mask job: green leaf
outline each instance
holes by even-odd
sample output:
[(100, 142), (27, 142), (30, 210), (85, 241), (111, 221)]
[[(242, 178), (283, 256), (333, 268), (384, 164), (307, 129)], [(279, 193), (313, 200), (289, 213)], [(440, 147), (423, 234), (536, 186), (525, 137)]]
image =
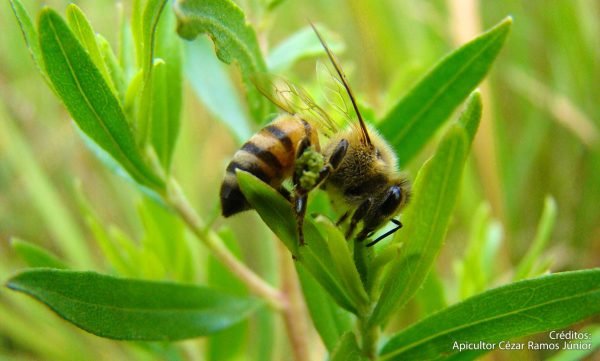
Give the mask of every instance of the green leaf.
[(416, 292), (424, 281), (443, 243), (459, 188), (463, 165), (466, 159), (467, 147), (467, 138), (464, 130), (461, 126), (455, 125), (448, 132), (437, 149), (436, 153), (420, 170), (414, 185), (414, 197), (405, 213), (404, 219), (405, 227), (402, 232), (398, 232), (393, 242), (398, 242), (400, 237), (406, 241), (398, 256), (390, 265), (383, 281), (383, 290), (369, 322), (373, 326), (385, 322), (392, 314), (396, 310), (404, 305)]
[(41, 12), (39, 20), (39, 30), (41, 50), (48, 74), (57, 92), (71, 115), (82, 131), (86, 134), (123, 166), (136, 181), (153, 189), (164, 189), (164, 182), (151, 172), (143, 160), (135, 145), (134, 139), (118, 101), (85, 50), (81, 46), (60, 16), (51, 9), (47, 8)]
[(600, 269), (587, 270), (559, 273), (514, 283), (491, 290), (450, 307), (431, 316), (395, 335), (381, 349), (381, 360), (432, 359), (442, 359), (458, 353), (458, 349), (453, 349), (454, 342), (462, 343), (473, 342), (495, 343), (510, 339), (565, 327), (588, 317), (600, 314)]
[(333, 258), (326, 240), (309, 217), (305, 218), (304, 228), (306, 245), (300, 248), (297, 236), (296, 222), (291, 204), (280, 194), (276, 190), (249, 173), (237, 170), (237, 176), (238, 182), (243, 193), (248, 201), (256, 210), (261, 218), (296, 258), (297, 262), (301, 262), (315, 278), (330, 294), (340, 306), (356, 314), (361, 301), (351, 297), (343, 286), (343, 282), (337, 270), (337, 266), (331, 261)]
[(156, 36), (155, 55), (164, 61), (155, 64), (152, 76), (152, 102), (150, 135), (152, 144), (164, 169), (169, 171), (173, 152), (179, 132), (182, 97), (182, 57), (181, 40), (173, 31), (175, 24), (175, 18), (173, 12), (165, 12), (158, 25)]
[(330, 358), (330, 361), (369, 361), (362, 353), (357, 343), (356, 337), (353, 332), (348, 332), (343, 335), (333, 351)]
[(200, 38), (186, 44), (186, 57), (185, 68), (186, 76), (196, 94), (210, 112), (217, 118), (229, 127), (239, 145), (249, 139), (253, 133), (250, 126), (250, 121), (247, 116), (237, 91), (230, 76), (224, 69), (225, 65), (217, 60), (213, 48), (208, 39)]
[(214, 43), (217, 56), (223, 62), (229, 64), (236, 62), (240, 67), (246, 88), (249, 106), (254, 120), (258, 123), (265, 121), (266, 117), (275, 110), (273, 105), (264, 97), (258, 91), (250, 81), (250, 75), (266, 72), (266, 66), (254, 30), (246, 21), (244, 13), (236, 4), (228, 0), (212, 1), (190, 0), (180, 0), (175, 3), (174, 9), (178, 19), (178, 25), (177, 30), (180, 36), (188, 40), (192, 40), (200, 34), (207, 33)]
[(296, 223), (291, 205), (285, 198), (274, 189), (251, 174), (250, 173), (238, 170), (236, 174), (240, 188), (248, 201), (258, 213), (263, 220), (275, 234), (284, 244), (293, 255), (298, 255), (299, 241), (297, 236)]
[(509, 17), (504, 20), (494, 27), (450, 54), (437, 65), (399, 101), (393, 109), (384, 117), (379, 126), (380, 131), (390, 142), (395, 149), (401, 164), (407, 164), (420, 150), (453, 111), (477, 85), (483, 79), (500, 50), (507, 36), (513, 20)]
[(23, 34), (27, 47), (36, 66), (49, 86), (53, 88), (52, 82), (50, 80), (46, 71), (39, 42), (38, 33), (34, 26), (30, 16), (26, 9), (23, 5), (20, 0), (10, 0), (11, 6)]
[(557, 207), (556, 202), (553, 197), (547, 196), (544, 203), (544, 207), (539, 221), (535, 238), (526, 254), (517, 268), (514, 280), (520, 280), (532, 276), (536, 262), (540, 259), (543, 251), (550, 238), (550, 236), (557, 218)]
[(472, 143), (478, 128), (480, 121), (482, 113), (482, 109), (481, 96), (479, 90), (475, 90), (468, 98), (466, 102), (465, 110), (461, 114), (458, 119), (458, 123), (464, 127), (466, 132), (469, 144)]
[(46, 304), (59, 315), (82, 329), (102, 337), (126, 340), (161, 340), (170, 341), (209, 335), (229, 327), (244, 319), (257, 308), (258, 303), (252, 299), (235, 297), (210, 288), (177, 283), (144, 281), (140, 280), (111, 277), (91, 272), (83, 272), (43, 269), (37, 269), (22, 272), (11, 278), (7, 284), (9, 288), (25, 293)]
[(74, 4), (69, 4), (66, 12), (67, 22), (71, 30), (80, 42), (83, 47), (87, 52), (93, 62), (104, 78), (104, 79), (116, 95), (116, 90), (113, 84), (103, 57), (93, 29), (86, 16), (78, 6)]
[[(141, 52), (137, 53), (138, 59), (142, 69), (142, 77), (141, 92), (139, 95), (139, 104), (137, 119), (137, 140), (141, 145), (145, 145), (152, 134), (154, 104), (154, 89), (156, 86), (153, 81), (153, 71), (155, 67), (155, 52), (156, 32), (161, 15), (166, 4), (166, 0), (147, 0), (141, 16), (141, 25), (137, 23), (138, 32), (135, 32), (137, 42), (141, 42), (141, 48), (135, 48)], [(137, 6), (141, 5), (138, 2)]]
[(17, 238), (12, 238), (11, 245), (14, 251), (31, 267), (42, 267), (62, 269), (68, 268), (68, 266), (54, 255), (47, 250), (37, 245)]
[(303, 292), (304, 298), (313, 323), (323, 342), (329, 352), (332, 352), (334, 348), (341, 336), (352, 328), (353, 322), (353, 317), (349, 312), (336, 305), (332, 298), (305, 268), (302, 264), (297, 262), (296, 267)]
[(353, 257), (344, 236), (339, 229), (326, 218), (321, 217), (317, 220), (319, 226), (324, 229), (326, 236), (332, 263), (335, 265), (343, 285), (352, 297), (358, 303), (365, 306), (369, 303), (369, 298), (366, 292), (357, 269), (354, 263)]
[(488, 288), (495, 275), (493, 268), (495, 263), (496, 253), (500, 244), (502, 235), (502, 229), (500, 224), (496, 221), (490, 220), (490, 208), (488, 204), (484, 203), (474, 212), (471, 218), (471, 228), (467, 247), (463, 259), (455, 264), (455, 270), (460, 283), (459, 290), (459, 298), (464, 299), (473, 295), (481, 292)]
[[(311, 26), (306, 26), (290, 36), (271, 50), (266, 60), (270, 72), (278, 73), (288, 69), (298, 61), (307, 58), (324, 55), (325, 51), (314, 31)], [(321, 26), (318, 26), (319, 31), (323, 36), (329, 47), (334, 53), (339, 54), (345, 50), (344, 44), (334, 37), (333, 34)]]

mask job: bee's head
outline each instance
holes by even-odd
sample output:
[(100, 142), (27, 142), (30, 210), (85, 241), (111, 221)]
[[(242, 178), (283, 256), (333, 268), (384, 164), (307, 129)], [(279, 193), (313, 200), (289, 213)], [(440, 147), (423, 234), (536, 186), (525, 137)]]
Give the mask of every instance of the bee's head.
[(360, 240), (370, 237), (374, 232), (395, 216), (408, 204), (410, 197), (410, 186), (408, 180), (400, 178), (394, 181), (384, 190), (375, 196), (370, 212), (365, 216), (363, 228), (357, 237)]

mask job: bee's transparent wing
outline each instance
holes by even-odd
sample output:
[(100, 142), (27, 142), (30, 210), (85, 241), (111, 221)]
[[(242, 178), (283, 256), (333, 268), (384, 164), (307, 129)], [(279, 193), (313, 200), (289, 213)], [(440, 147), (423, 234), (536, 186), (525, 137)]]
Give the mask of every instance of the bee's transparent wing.
[(344, 128), (347, 124), (356, 124), (351, 120), (356, 119), (356, 114), (343, 84), (332, 67), (321, 61), (317, 61), (316, 66), (316, 70), (318, 82), (322, 90), (323, 95), (328, 104), (328, 110), (340, 128)]
[(339, 128), (323, 108), (319, 106), (309, 94), (302, 88), (281, 77), (260, 73), (252, 76), (252, 81), (258, 90), (268, 99), (274, 104), (284, 111), (291, 114), (300, 116), (303, 119), (316, 124), (328, 135), (335, 133)]

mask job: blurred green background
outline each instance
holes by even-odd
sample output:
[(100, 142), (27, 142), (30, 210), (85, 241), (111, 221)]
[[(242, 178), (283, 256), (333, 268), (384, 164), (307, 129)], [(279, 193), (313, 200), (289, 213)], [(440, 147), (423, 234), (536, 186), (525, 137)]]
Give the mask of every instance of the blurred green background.
[[(539, 272), (600, 267), (600, 36), (600, 4), (597, 0), (515, 1), (496, 2), (471, 0), (451, 1), (283, 1), (269, 12), (267, 0), (237, 1), (255, 27), (265, 52), (307, 25), (307, 19), (326, 26), (346, 48), (338, 54), (361, 101), (371, 107), (380, 118), (402, 94), (445, 54), (510, 14), (515, 19), (510, 37), (482, 87), (484, 116), (463, 181), (463, 189), (437, 269), (451, 303), (482, 289), (465, 290), (463, 283), (469, 236), (474, 234), (476, 213), (488, 223), (494, 240), (487, 287), (508, 282), (535, 238), (546, 195), (554, 197), (559, 215), (543, 250), (535, 254)], [(8, 1), (0, 3), (0, 275), (2, 281), (25, 264), (10, 247), (11, 237), (18, 237), (51, 250), (76, 268), (123, 274), (111, 261), (96, 234), (90, 230), (77, 193), (82, 193), (100, 221), (142, 243), (147, 236), (139, 192), (101, 165), (83, 144), (65, 109), (47, 87), (31, 60)], [(2, 287), (0, 291), (0, 360), (98, 360), (211, 359), (208, 341), (194, 340), (170, 345), (115, 342), (90, 335), (61, 320), (41, 305)], [(208, 220), (218, 214), (218, 190), (226, 164), (240, 142), (209, 108), (206, 107), (186, 80), (181, 134), (174, 156), (174, 173), (198, 211)], [(273, 282), (278, 278), (277, 244), (252, 212), (226, 221), (217, 217), (215, 226), (228, 225), (245, 238), (240, 250), (249, 264)], [(231, 359), (246, 359), (245, 349), (269, 348), (272, 360), (286, 359), (286, 341), (278, 335), (279, 319), (273, 318), (269, 327), (235, 335), (243, 339)], [(206, 252), (190, 235), (183, 235), (190, 248), (193, 269), (177, 273), (160, 266), (135, 274), (139, 277), (207, 282)], [(97, 32), (103, 34), (116, 49), (118, 43), (116, 1), (75, 1), (85, 12)], [(306, 59), (286, 70), (284, 74), (310, 89), (314, 81), (314, 59)], [(549, 354), (526, 352), (497, 352), (485, 357), (498, 360), (545, 359)], [(44, 3), (62, 12), (69, 1), (23, 1), (33, 17)], [(406, 169), (412, 177), (430, 153), (426, 150)], [(236, 69), (225, 67), (235, 81), (239, 76)], [(131, 3), (121, 1), (127, 15)], [(315, 356), (322, 351), (322, 346), (315, 346)]]

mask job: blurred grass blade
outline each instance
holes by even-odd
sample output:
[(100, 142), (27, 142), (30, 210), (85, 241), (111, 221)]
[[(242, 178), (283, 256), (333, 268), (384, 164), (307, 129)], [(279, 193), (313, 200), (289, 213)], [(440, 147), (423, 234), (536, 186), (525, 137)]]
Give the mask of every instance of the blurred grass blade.
[[(325, 51), (314, 32), (310, 26), (306, 26), (290, 36), (271, 50), (266, 60), (269, 71), (275, 73), (280, 73), (289, 68), (299, 61), (307, 58), (324, 55)], [(333, 34), (322, 26), (317, 26), (327, 43), (329, 47), (334, 53), (339, 54), (343, 52), (345, 48), (344, 44), (333, 36)]]
[[(249, 323), (244, 321), (212, 336), (207, 341), (206, 361), (223, 361), (239, 359), (243, 349), (248, 340)], [(243, 297), (248, 296), (247, 287), (212, 255), (209, 255), (207, 266), (207, 280), (208, 286), (227, 292), (230, 294)], [(222, 240), (223, 239), (226, 246), (235, 256), (241, 259), (241, 251), (232, 231), (227, 229), (218, 233)]]
[(37, 245), (14, 237), (11, 241), (11, 248), (26, 262), (29, 267), (41, 267), (61, 269), (66, 269), (69, 267), (56, 256), (47, 250)]
[(303, 292), (304, 298), (313, 323), (323, 342), (329, 352), (332, 352), (334, 348), (341, 336), (352, 328), (353, 322), (352, 314), (336, 305), (331, 297), (306, 269), (301, 263), (296, 263), (296, 267)]
[(312, 220), (307, 217), (304, 226), (306, 245), (300, 248), (297, 236), (296, 223), (291, 204), (280, 194), (276, 190), (249, 173), (242, 171), (237, 171), (237, 178), (241, 189), (248, 201), (258, 213), (261, 218), (284, 244), (296, 258), (297, 262), (301, 262), (315, 278), (330, 294), (340, 306), (356, 314), (360, 301), (351, 296), (344, 287), (335, 264), (331, 262), (332, 258), (327, 241), (321, 234)]
[(219, 62), (215, 56), (214, 51), (208, 39), (198, 38), (191, 42), (186, 42), (186, 54), (185, 71), (193, 89), (197, 96), (214, 116), (227, 125), (240, 145), (252, 136), (250, 123), (235, 87), (229, 74), (225, 71), (223, 63)]
[(245, 15), (237, 5), (229, 0), (212, 1), (190, 0), (178, 0), (173, 7), (178, 18), (178, 26), (177, 30), (180, 36), (188, 40), (192, 40), (200, 34), (207, 33), (213, 41), (218, 58), (225, 63), (231, 64), (235, 61), (239, 64), (246, 88), (249, 106), (254, 120), (258, 123), (265, 121), (266, 117), (275, 110), (272, 104), (258, 92), (250, 80), (250, 76), (253, 74), (266, 72), (266, 66), (253, 29), (250, 25), (246, 23)]
[(210, 288), (190, 285), (164, 282), (154, 282), (112, 277), (95, 273), (44, 269), (36, 269), (22, 272), (11, 278), (6, 286), (10, 288), (27, 294), (46, 304), (62, 317), (85, 330), (102, 337), (125, 340), (160, 340), (169, 341), (209, 335), (229, 327), (241, 321), (257, 308), (257, 302), (247, 298), (234, 297)]
[(546, 196), (542, 213), (539, 221), (535, 238), (526, 254), (523, 258), (518, 267), (513, 280), (519, 280), (531, 277), (536, 261), (540, 259), (543, 251), (550, 238), (550, 236), (557, 218), (557, 207), (556, 202), (552, 196)]
[(15, 119), (11, 119), (4, 107), (3, 102), (0, 102), (0, 144), (4, 145), (3, 154), (4, 164), (14, 171), (17, 176), (21, 181), (20, 190), (32, 206), (33, 214), (37, 213), (42, 221), (46, 231), (53, 243), (69, 263), (77, 267), (92, 267), (95, 263), (92, 255), (93, 251), (87, 245), (84, 234), (78, 224), (73, 214), (61, 197), (61, 193), (53, 184), (50, 178), (38, 161), (39, 157), (34, 151), (20, 130)]
[(559, 329), (592, 316), (600, 314), (600, 269), (559, 273), (506, 285), (473, 297), (437, 313), (421, 321), (407, 329), (393, 336), (381, 349), (381, 360), (438, 359), (448, 357), (453, 353), (458, 353), (458, 349), (452, 348), (453, 342), (466, 343), (474, 343), (483, 342), (492, 343), (546, 331)]
[(512, 23), (512, 18), (507, 18), (494, 27), (450, 54), (437, 65), (417, 84), (400, 101), (382, 120), (379, 126), (381, 133), (389, 140), (396, 151), (400, 163), (405, 166), (420, 150), (453, 111), (483, 79), (500, 50), (507, 36)]
[(398, 233), (394, 241), (398, 242), (398, 238), (406, 239), (405, 246), (401, 249), (400, 256), (391, 263), (383, 282), (383, 291), (368, 323), (373, 326), (384, 323), (396, 310), (404, 305), (417, 291), (424, 281), (443, 243), (459, 188), (462, 170), (466, 157), (468, 144), (464, 129), (458, 125), (454, 125), (447, 133), (438, 148), (434, 156), (420, 170), (414, 185), (414, 198), (404, 216), (405, 229)]
[(353, 332), (348, 332), (343, 335), (333, 351), (329, 360), (332, 361), (368, 361), (369, 359), (364, 356), (361, 351), (357, 343), (356, 337)]
[(86, 16), (78, 6), (74, 4), (68, 4), (66, 14), (67, 22), (71, 30), (80, 42), (83, 47), (87, 52), (93, 62), (104, 78), (106, 82), (111, 88), (115, 94), (117, 94), (116, 89), (109, 74), (108, 68), (105, 63), (94, 31)]
[(119, 162), (135, 180), (154, 189), (164, 189), (164, 182), (151, 172), (143, 160), (135, 145), (134, 139), (118, 101), (85, 50), (81, 46), (62, 18), (52, 9), (47, 8), (40, 13), (39, 23), (40, 45), (48, 74), (57, 92), (81, 130), (85, 133)]
[(34, 62), (44, 79), (51, 88), (54, 89), (46, 71), (39, 42), (38, 32), (35, 28), (30, 16), (20, 0), (10, 0), (11, 7), (17, 19), (29, 51)]

